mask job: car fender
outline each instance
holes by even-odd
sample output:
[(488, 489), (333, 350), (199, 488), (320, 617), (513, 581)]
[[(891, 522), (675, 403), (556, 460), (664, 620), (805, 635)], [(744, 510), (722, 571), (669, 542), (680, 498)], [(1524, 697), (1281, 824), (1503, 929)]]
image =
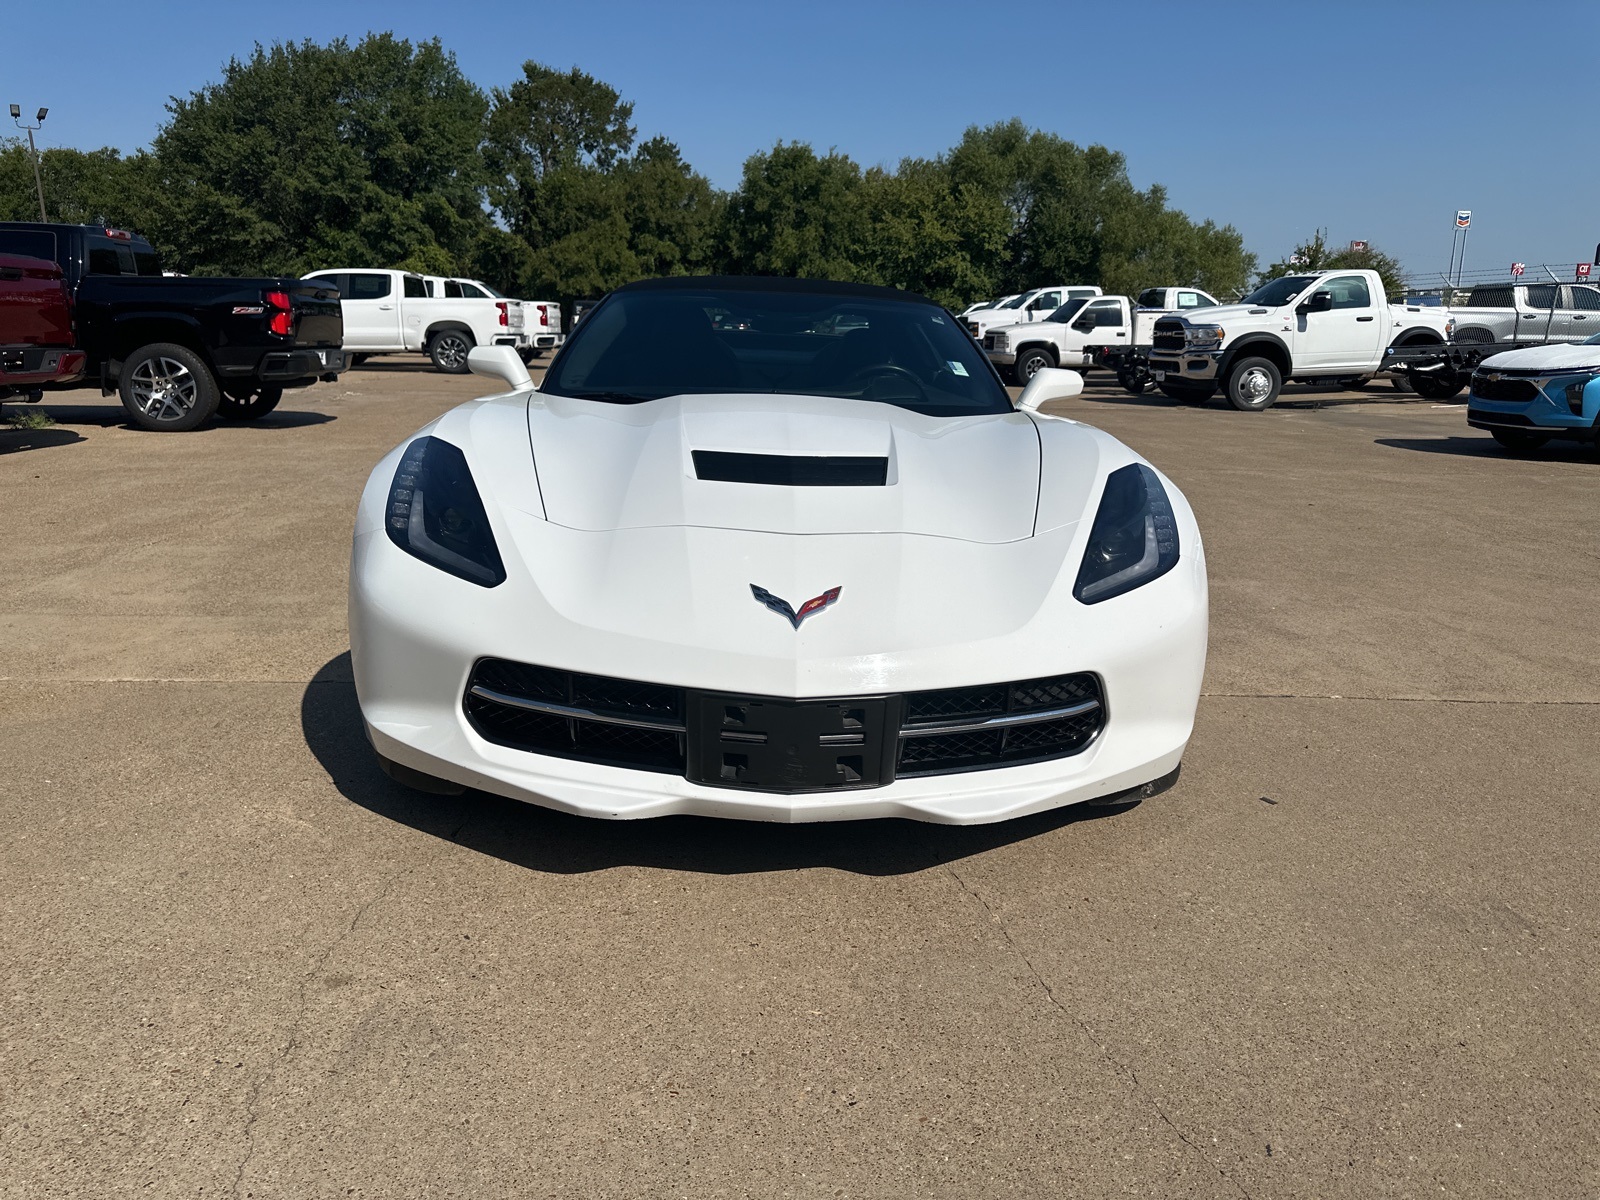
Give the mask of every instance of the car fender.
[(452, 319), (446, 319), (433, 322), (425, 330), (422, 337), (422, 344), (425, 348), (436, 334), (448, 330), (454, 330), (467, 333), (473, 340), (475, 344), (484, 345), (488, 344), (493, 340), (480, 337), (478, 331), (468, 322)]

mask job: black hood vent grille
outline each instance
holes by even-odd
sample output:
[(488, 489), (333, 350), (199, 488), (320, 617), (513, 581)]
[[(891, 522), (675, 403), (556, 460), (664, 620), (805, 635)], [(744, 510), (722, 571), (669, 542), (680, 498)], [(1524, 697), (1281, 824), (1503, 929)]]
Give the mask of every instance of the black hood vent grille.
[(887, 457), (849, 456), (792, 456), (700, 450), (694, 450), (692, 454), (697, 478), (702, 480), (791, 487), (840, 486), (887, 486), (888, 462)]

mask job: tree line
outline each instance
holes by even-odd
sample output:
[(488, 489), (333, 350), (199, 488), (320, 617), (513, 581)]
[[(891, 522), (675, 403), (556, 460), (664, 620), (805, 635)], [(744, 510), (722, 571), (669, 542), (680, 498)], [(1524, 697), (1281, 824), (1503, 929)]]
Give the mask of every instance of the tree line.
[[(529, 61), (510, 86), (481, 90), (437, 39), (416, 44), (384, 33), (349, 42), (276, 44), (227, 63), (220, 80), (168, 104), (169, 115), (146, 151), (46, 149), (41, 156), (49, 218), (128, 227), (150, 237), (171, 268), (192, 274), (300, 274), (323, 267), (395, 267), (481, 279), (510, 294), (567, 300), (597, 296), (633, 278), (676, 274), (774, 274), (878, 283), (915, 290), (950, 306), (1046, 283), (1094, 283), (1114, 294), (1162, 284), (1193, 285), (1227, 298), (1245, 290), (1257, 266), (1237, 230), (1172, 210), (1163, 187), (1135, 188), (1121, 154), (1008, 122), (970, 129), (944, 154), (864, 168), (846, 155), (784, 140), (749, 157), (733, 190), (717, 190), (665, 136), (638, 141), (631, 103), (598, 78)], [(0, 218), (37, 218), (32, 167), (25, 142), (0, 143)]]

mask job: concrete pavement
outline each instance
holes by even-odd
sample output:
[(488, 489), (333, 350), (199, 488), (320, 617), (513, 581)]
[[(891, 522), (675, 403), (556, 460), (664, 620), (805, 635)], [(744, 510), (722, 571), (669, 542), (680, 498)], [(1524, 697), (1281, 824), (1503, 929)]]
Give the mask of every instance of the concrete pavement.
[(1198, 727), (1178, 787), (1145, 803), (964, 830), (891, 822), (784, 828), (677, 818), (643, 825), (588, 822), (480, 795), (447, 800), (405, 792), (378, 773), (361, 735), (346, 654), (344, 591), (350, 517), (370, 464), (424, 420), (489, 386), (390, 359), (295, 396), (263, 423), (165, 437), (123, 429), (114, 403), (50, 405), (60, 429), (0, 434), (0, 954), (0, 1196), (1231, 1197), (1583, 1196), (1600, 1191), (1600, 1072), (1594, 867), (1600, 634), (1588, 613), (1600, 579), (1592, 452), (1575, 446), (1516, 461), (1467, 428), (1460, 408), (1327, 394), (1254, 415), (1135, 399), (1097, 385), (1059, 410), (1123, 436), (1186, 489), (1205, 530), (1213, 591), (1212, 653)]

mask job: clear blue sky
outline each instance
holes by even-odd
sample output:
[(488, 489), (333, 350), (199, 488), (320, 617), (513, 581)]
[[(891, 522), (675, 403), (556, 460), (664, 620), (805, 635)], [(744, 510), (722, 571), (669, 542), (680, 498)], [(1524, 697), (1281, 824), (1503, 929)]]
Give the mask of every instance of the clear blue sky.
[(1083, 144), (1099, 142), (1124, 153), (1135, 184), (1164, 183), (1176, 208), (1238, 227), (1265, 264), (1321, 225), (1335, 242), (1367, 237), (1417, 272), (1446, 267), (1455, 208), (1474, 210), (1467, 269), (1591, 257), (1600, 235), (1600, 124), (1591, 77), (1600, 53), (1600, 2), (1483, 3), (1478, 0), (1311, 3), (1147, 0), (1137, 3), (878, 2), (512, 0), (508, 3), (171, 0), (115, 3), (13, 0), (6, 14), (2, 101), (51, 108), (42, 136), (46, 145), (141, 147), (164, 119), (164, 102), (216, 79), (225, 60), (259, 42), (391, 31), (414, 40), (438, 35), (482, 88), (512, 81), (525, 58), (590, 71), (633, 101), (640, 138), (665, 133), (718, 187), (736, 184), (744, 157), (783, 138), (841, 150), (865, 165), (939, 153), (969, 126), (1016, 117)]

